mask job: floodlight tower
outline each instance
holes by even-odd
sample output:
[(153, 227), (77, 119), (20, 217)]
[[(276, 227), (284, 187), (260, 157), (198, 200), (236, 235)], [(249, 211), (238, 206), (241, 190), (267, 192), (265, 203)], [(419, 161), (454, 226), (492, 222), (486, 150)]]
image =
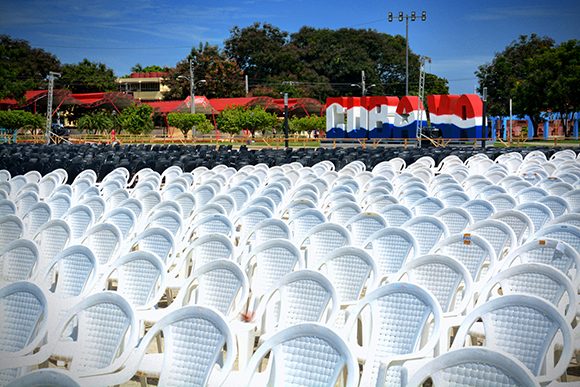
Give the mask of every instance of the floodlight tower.
[[(401, 22), (405, 19), (406, 25), (406, 33), (405, 37), (406, 43), (406, 80), (405, 95), (409, 95), (409, 42), (408, 38), (409, 24), (409, 20), (413, 21), (417, 21), (417, 15), (415, 11), (413, 11), (409, 14), (405, 14), (404, 12), (400, 11), (398, 14), (398, 21)], [(427, 21), (427, 15), (426, 11), (422, 11), (420, 21)], [(387, 18), (388, 22), (393, 22), (393, 12), (388, 12)]]

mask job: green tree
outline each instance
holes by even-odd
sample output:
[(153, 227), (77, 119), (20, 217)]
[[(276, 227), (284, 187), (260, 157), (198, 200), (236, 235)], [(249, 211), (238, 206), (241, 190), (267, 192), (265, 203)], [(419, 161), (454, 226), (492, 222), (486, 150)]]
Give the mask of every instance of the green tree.
[(314, 115), (311, 116), (301, 117), (294, 117), (290, 120), (289, 125), (290, 130), (294, 133), (298, 134), (304, 132), (309, 133), (307, 134), (312, 135), (316, 130), (320, 131), (326, 129), (326, 118)]
[(140, 63), (137, 64), (131, 68), (131, 72), (134, 73), (142, 73), (161, 72), (168, 72), (170, 69), (166, 66), (151, 65), (143, 67)]
[(134, 104), (124, 109), (118, 117), (119, 126), (120, 130), (126, 131), (131, 134), (149, 134), (154, 128), (152, 116), (153, 112), (153, 108), (151, 106), (144, 104)]
[(23, 40), (13, 39), (6, 35), (0, 35), (0, 98), (11, 97), (21, 100), (27, 90), (46, 88), (46, 84), (45, 79), (50, 71), (60, 71), (61, 64), (57, 58), (52, 54), (40, 49), (31, 47), (27, 41)]
[(11, 133), (20, 129), (24, 129), (33, 131), (36, 129), (43, 128), (45, 123), (45, 119), (41, 115), (28, 112), (20, 110), (13, 110), (11, 111), (0, 111), (0, 128), (4, 128)]
[(188, 132), (194, 128), (196, 132), (207, 133), (214, 129), (211, 123), (204, 114), (199, 113), (195, 114), (175, 112), (176, 113), (169, 113), (167, 118), (169, 125), (178, 128), (183, 134), (186, 139), (188, 135)]
[(242, 116), (244, 112), (245, 108), (240, 106), (233, 106), (225, 109), (217, 116), (216, 121), (218, 128), (221, 132), (227, 133), (233, 136), (239, 134), (243, 128), (243, 121)]
[(552, 38), (533, 35), (529, 36), (523, 35), (509, 45), (501, 52), (496, 54), (491, 63), (480, 66), (475, 73), (479, 80), (479, 91), (482, 92), (483, 87), (487, 87), (488, 93), (487, 109), (490, 115), (496, 115), (505, 116), (509, 114), (509, 99), (512, 98), (514, 103), (514, 114), (529, 115), (536, 129), (538, 125), (540, 112), (546, 108), (545, 92), (539, 86), (538, 82), (530, 82), (529, 76), (533, 69), (534, 58), (540, 56), (551, 49), (555, 45)]
[(197, 48), (193, 48), (187, 58), (177, 63), (174, 69), (170, 69), (163, 83), (168, 86), (170, 90), (164, 93), (164, 99), (173, 100), (186, 98), (190, 93), (190, 84), (189, 79), (185, 78), (190, 76), (189, 67), (189, 60), (193, 58), (194, 64), (194, 78), (196, 82), (196, 86), (195, 91), (196, 95), (203, 95), (209, 98), (239, 97), (244, 95), (244, 77), (237, 63), (226, 56), (223, 51), (216, 46), (206, 44), (201, 45)]
[(79, 130), (94, 134), (101, 133), (109, 133), (115, 126), (117, 118), (108, 112), (102, 111), (97, 111), (95, 112), (91, 112), (84, 115), (78, 119), (77, 126)]
[(74, 93), (83, 93), (109, 91), (114, 91), (118, 89), (115, 76), (113, 70), (109, 68), (103, 63), (92, 62), (87, 59), (83, 59), (79, 64), (66, 64), (62, 66), (62, 77), (57, 80), (57, 85), (72, 91)]
[(256, 130), (263, 134), (266, 130), (271, 130), (276, 125), (278, 120), (277, 116), (264, 110), (263, 106), (254, 106), (254, 107), (242, 110), (240, 122), (241, 128), (251, 131), (252, 138), (255, 137)]

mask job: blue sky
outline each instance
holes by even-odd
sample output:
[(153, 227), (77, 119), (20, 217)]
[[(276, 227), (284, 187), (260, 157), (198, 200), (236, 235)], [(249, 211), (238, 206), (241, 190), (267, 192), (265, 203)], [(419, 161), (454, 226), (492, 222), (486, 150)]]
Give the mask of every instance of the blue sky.
[(105, 63), (119, 75), (126, 74), (135, 63), (173, 66), (187, 55), (191, 47), (202, 42), (221, 45), (233, 26), (247, 26), (257, 21), (270, 23), (288, 32), (295, 32), (303, 25), (334, 29), (343, 27), (368, 28), (395, 35), (405, 33), (404, 23), (386, 21), (387, 12), (427, 10), (428, 21), (410, 23), (409, 41), (412, 51), (433, 58), (428, 70), (449, 80), (451, 93), (472, 93), (476, 82), (474, 72), (479, 65), (490, 61), (495, 54), (520, 35), (533, 33), (550, 36), (558, 42), (570, 39), (580, 39), (580, 2), (576, 0), (547, 1), (529, 0), (498, 0), (476, 1), (457, 0), (441, 1), (397, 0), (367, 1), (362, 4), (356, 1), (274, 0), (203, 1), (199, 0), (95, 0), (91, 2), (84, 0), (1, 0), (0, 5), (0, 33), (27, 40), (35, 47), (39, 47), (55, 54), (64, 63), (77, 63), (84, 58)]

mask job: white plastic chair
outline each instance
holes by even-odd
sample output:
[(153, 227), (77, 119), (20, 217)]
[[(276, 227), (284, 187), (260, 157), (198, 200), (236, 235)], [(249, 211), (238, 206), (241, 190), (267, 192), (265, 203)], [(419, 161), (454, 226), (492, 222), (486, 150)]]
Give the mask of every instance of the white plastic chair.
[(459, 207), (462, 206), (470, 201), (470, 197), (466, 193), (458, 191), (454, 191), (450, 192), (446, 192), (438, 196), (443, 203), (448, 207), (455, 206)]
[(126, 208), (117, 208), (105, 213), (102, 217), (101, 222), (106, 223), (104, 222), (113, 224), (118, 227), (122, 234), (124, 239), (128, 238), (132, 233), (136, 223), (136, 218), (134, 214), (130, 209)]
[(121, 246), (123, 241), (121, 233), (115, 225), (107, 223), (100, 223), (95, 225), (86, 231), (84, 239), (80, 243), (80, 244), (89, 248), (93, 253), (99, 265), (104, 265), (111, 261), (112, 258), (115, 257)]
[(326, 222), (326, 218), (323, 213), (316, 209), (304, 209), (288, 219), (288, 225), (291, 231), (293, 236), (293, 240), (299, 243), (303, 241), (310, 231), (315, 227)]
[(133, 196), (141, 202), (143, 211), (142, 214), (146, 217), (152, 209), (161, 202), (162, 199), (160, 194), (155, 191), (144, 191), (146, 192), (141, 191)]
[(371, 235), (363, 244), (364, 248), (368, 251), (375, 261), (378, 269), (378, 277), (382, 280), (399, 271), (406, 261), (412, 259), (419, 254), (419, 246), (416, 240), (410, 232), (402, 228), (396, 227), (387, 227)]
[[(101, 292), (87, 297), (74, 305), (56, 325), (49, 326), (47, 342), (37, 353), (12, 359), (7, 359), (3, 366), (10, 368), (37, 365), (45, 361), (54, 353), (57, 358), (70, 360), (69, 370), (84, 383), (84, 377), (106, 374), (118, 370), (132, 354), (132, 349), (136, 347), (139, 336), (139, 327), (132, 308), (128, 302), (121, 296), (113, 292)], [(72, 332), (69, 328), (72, 323), (78, 328)]]
[(437, 243), (448, 236), (449, 232), (445, 224), (440, 220), (433, 216), (424, 215), (420, 216), (417, 216), (404, 223), (401, 227), (411, 233), (415, 239), (419, 247), (418, 255), (423, 255), (428, 254)]
[(39, 256), (39, 251), (35, 244), (31, 241), (24, 239), (20, 239), (12, 242), (0, 249), (0, 286), (9, 283), (26, 280), (32, 277), (38, 262)]
[(0, 318), (0, 335), (2, 339), (0, 343), (0, 356), (2, 360), (0, 364), (0, 384), (5, 385), (21, 375), (24, 370), (17, 367), (11, 367), (6, 364), (12, 360), (30, 355), (41, 343), (47, 333), (48, 307), (46, 297), (40, 288), (31, 282), (19, 281), (0, 288), (0, 307), (2, 311)]
[(543, 204), (550, 208), (554, 217), (557, 217), (569, 212), (570, 212), (570, 208), (568, 202), (564, 199), (560, 197), (556, 196), (549, 195), (538, 200), (538, 202)]
[(467, 228), (464, 232), (468, 233), (472, 233), (480, 236), (486, 239), (494, 249), (497, 259), (502, 260), (505, 254), (517, 247), (517, 238), (512, 228), (507, 225), (507, 224), (497, 220), (487, 219), (475, 223)]
[(231, 221), (226, 216), (219, 214), (214, 214), (212, 215), (205, 216), (195, 221), (191, 226), (191, 233), (188, 232), (188, 240), (193, 240), (198, 237), (209, 234), (221, 234), (231, 238), (234, 232), (234, 227)]
[(234, 199), (230, 196), (226, 194), (221, 194), (217, 195), (212, 199), (210, 203), (214, 203), (219, 205), (225, 210), (224, 213), (228, 215), (230, 215), (234, 213), (236, 209), (236, 205)]
[(493, 206), (489, 201), (481, 199), (475, 199), (469, 201), (462, 205), (462, 207), (469, 212), (475, 222), (487, 219), (496, 212), (495, 208)]
[(362, 247), (364, 242), (371, 235), (387, 226), (386, 222), (382, 216), (376, 213), (367, 212), (363, 212), (351, 218), (345, 225), (346, 229), (349, 231), (352, 238), (351, 242), (353, 246)]
[(52, 386), (67, 387), (81, 387), (81, 381), (68, 371), (52, 368), (44, 368), (46, 369), (41, 369), (31, 372), (19, 377), (5, 386), (8, 387), (48, 387)]
[[(47, 264), (61, 251), (66, 247), (70, 239), (70, 228), (66, 222), (62, 220), (51, 220), (39, 229), (33, 240), (37, 246), (39, 251), (38, 269), (42, 269)], [(3, 234), (4, 233), (0, 233), (0, 239)]]
[[(131, 356), (120, 371), (106, 373), (82, 379), (87, 385), (113, 385), (128, 382), (138, 371), (141, 375), (141, 383), (147, 385), (146, 376), (151, 375), (159, 377), (158, 386), (204, 386), (213, 381), (216, 385), (221, 385), (233, 367), (236, 356), (235, 341), (228, 325), (221, 315), (211, 309), (200, 306), (187, 306), (173, 312), (162, 319), (151, 328), (143, 338), (135, 349), (131, 351)], [(147, 353), (147, 349), (156, 337), (161, 334), (164, 338), (164, 352), (159, 354), (153, 354)], [(219, 370), (215, 369), (216, 364), (223, 364)], [(223, 349), (225, 345), (225, 357)]]
[(531, 220), (525, 213), (515, 210), (503, 210), (505, 211), (500, 211), (491, 216), (491, 219), (499, 220), (505, 223), (512, 228), (516, 236), (516, 242), (518, 246), (529, 236), (533, 235), (535, 231), (533, 222)]
[(441, 355), (421, 367), (416, 373), (412, 374), (408, 382), (403, 384), (409, 387), (420, 387), (427, 379), (431, 379), (433, 386), (448, 386), (452, 380), (456, 385), (511, 387), (527, 386), (532, 387), (540, 387), (532, 373), (516, 358), (506, 353), (480, 347), (469, 347), (455, 350)]
[(0, 246), (5, 246), (11, 242), (20, 238), (23, 234), (24, 230), (24, 226), (21, 220), (18, 216), (14, 215), (7, 215), (0, 217)]
[(339, 202), (328, 209), (327, 217), (329, 221), (335, 223), (343, 225), (347, 223), (351, 219), (362, 212), (357, 203), (345, 202)]
[(31, 206), (27, 212), (21, 217), (24, 228), (23, 236), (30, 238), (35, 235), (39, 228), (43, 225), (47, 223), (51, 218), (51, 210), (47, 203), (40, 202)]
[(93, 212), (93, 220), (96, 222), (101, 220), (101, 218), (105, 211), (105, 202), (102, 198), (97, 196), (98, 197), (90, 197), (83, 200), (78, 203), (90, 207)]
[(71, 242), (76, 242), (83, 238), (88, 228), (92, 226), (94, 219), (94, 215), (90, 207), (83, 205), (75, 205), (68, 210), (63, 216), (63, 220), (66, 221), (70, 228), (71, 232)]
[(321, 261), (329, 254), (336, 249), (342, 247), (350, 245), (350, 235), (347, 229), (338, 224), (332, 223), (324, 223), (312, 228), (308, 233), (300, 245), (300, 247), (304, 252), (304, 259), (308, 268), (318, 268)]
[[(469, 336), (469, 331), (475, 322), (481, 319), (485, 333), (485, 346), (491, 349), (505, 351), (519, 359), (535, 376), (538, 383), (546, 383), (560, 377), (566, 370), (572, 356), (573, 348), (573, 340), (571, 328), (564, 318), (555, 307), (539, 297), (521, 294), (513, 294), (492, 299), (471, 311), (465, 318), (458, 331), (452, 346), (452, 350), (465, 346), (466, 340)], [(558, 331), (562, 333), (564, 345), (561, 356), (557, 364), (547, 364), (544, 371), (542, 366)]]
[(20, 216), (24, 216), (34, 204), (38, 203), (39, 199), (37, 193), (32, 191), (20, 192), (14, 199), (14, 202), (17, 208), (17, 214)]
[(567, 224), (575, 226), (580, 228), (580, 214), (576, 213), (570, 213), (568, 214), (562, 215), (548, 222), (548, 224)]
[(534, 239), (550, 238), (562, 241), (567, 243), (577, 251), (580, 251), (580, 228), (572, 225), (564, 224), (556, 224), (550, 225), (544, 227), (535, 234)]
[(157, 211), (151, 211), (148, 217), (145, 222), (144, 230), (149, 228), (156, 227), (164, 228), (170, 232), (175, 240), (180, 240), (183, 231), (183, 223), (182, 218), (180, 213), (170, 210), (161, 210)]
[(1, 199), (0, 197), (0, 217), (6, 216), (9, 215), (16, 215), (16, 210), (17, 212), (16, 206), (11, 200), (7, 199)]
[(513, 294), (530, 294), (541, 298), (549, 302), (557, 308), (570, 324), (576, 317), (577, 306), (575, 301), (576, 299), (576, 291), (570, 279), (563, 273), (552, 266), (539, 263), (523, 263), (505, 269), (498, 273), (490, 279), (484, 287), (480, 289), (480, 293), (477, 302), (477, 306), (487, 302), (490, 298)]
[[(358, 358), (365, 360), (361, 377), (361, 386), (380, 385), (399, 385), (402, 377), (401, 368), (407, 360), (433, 356), (435, 347), (439, 340), (441, 333), (441, 323), (442, 313), (440, 305), (431, 293), (414, 284), (398, 282), (385, 285), (378, 288), (369, 293), (352, 308), (344, 332), (351, 337), (359, 317), (363, 317), (363, 343), (362, 347), (355, 342), (350, 341), (351, 347)], [(385, 371), (381, 376), (384, 380), (378, 380), (379, 368), (383, 363)], [(361, 315), (368, 307), (369, 315)], [(368, 318), (368, 324), (364, 323)]]
[[(272, 385), (297, 385), (305, 387), (331, 387), (335, 386), (344, 367), (347, 373), (345, 387), (358, 387), (359, 375), (358, 364), (349, 347), (340, 336), (331, 329), (315, 323), (303, 323), (289, 327), (274, 334), (256, 350), (240, 379), (236, 379), (236, 384), (244, 386), (266, 385), (267, 380)], [(261, 374), (256, 371), (268, 354), (270, 354), (266, 372)]]
[(445, 206), (442, 201), (435, 197), (428, 196), (424, 198), (417, 201), (411, 209), (413, 213), (417, 216), (426, 215), (433, 215), (444, 208)]
[(172, 263), (175, 258), (175, 247), (173, 237), (169, 231), (164, 228), (152, 227), (143, 231), (125, 245), (122, 250), (121, 254), (126, 254), (132, 251), (143, 251), (151, 253), (155, 255), (165, 264), (167, 268), (171, 268)]
[[(34, 279), (34, 282), (43, 285), (47, 292), (63, 300), (83, 296), (90, 292), (94, 286), (97, 279), (98, 264), (91, 250), (84, 246), (78, 245), (73, 245), (68, 247), (56, 255), (55, 258), (44, 267), (40, 269)], [(72, 305), (66, 305), (68, 309)]]
[[(67, 211), (68, 211), (71, 206), (72, 201), (70, 197), (66, 195), (61, 193), (61, 194), (52, 195), (45, 201), (50, 207), (53, 220), (54, 219), (58, 219), (62, 218)], [(0, 214), (3, 212), (0, 208)]]
[(127, 208), (131, 210), (134, 214), (137, 222), (139, 222), (141, 215), (143, 212), (143, 208), (142, 203), (138, 200), (134, 198), (129, 198), (119, 203), (119, 207)]
[(115, 278), (117, 283), (116, 292), (123, 296), (133, 307), (137, 311), (149, 310), (155, 307), (165, 292), (166, 276), (166, 267), (159, 257), (151, 253), (144, 251), (134, 251), (115, 260), (109, 264), (103, 272), (100, 282), (95, 289), (95, 291), (107, 290), (110, 279)]
[(460, 233), (473, 222), (471, 215), (467, 211), (462, 208), (458, 207), (448, 207), (441, 210), (434, 214), (434, 216), (442, 221), (447, 227), (449, 234), (452, 235)]
[(520, 211), (524, 213), (529, 217), (532, 222), (534, 226), (534, 230), (537, 231), (541, 229), (545, 224), (549, 222), (554, 218), (552, 212), (549, 207), (543, 204), (539, 203), (527, 202), (529, 203), (524, 203), (517, 206), (513, 209)]
[(517, 206), (517, 202), (510, 194), (504, 193), (500, 193), (487, 197), (486, 198), (494, 207), (497, 211), (510, 210)]
[(453, 235), (443, 240), (433, 249), (433, 253), (448, 256), (458, 261), (464, 265), (470, 274), (474, 283), (481, 284), (485, 282), (489, 276), (496, 272), (497, 268), (497, 260), (495, 251), (489, 242), (485, 239), (477, 235), (465, 234)]
[(411, 219), (413, 215), (410, 209), (404, 205), (400, 204), (392, 204), (386, 206), (379, 211), (380, 215), (384, 218), (387, 224), (391, 227), (400, 227), (404, 223)]
[(559, 270), (572, 280), (575, 286), (580, 286), (580, 255), (577, 249), (575, 249), (567, 243), (554, 239), (541, 237), (537, 239), (531, 240), (511, 252), (506, 256), (504, 264), (504, 270), (512, 266), (525, 263), (539, 263), (551, 266)]
[(184, 219), (188, 219), (193, 213), (196, 207), (196, 202), (194, 197), (192, 193), (188, 192), (183, 192), (185, 193), (180, 194), (175, 197), (175, 201), (179, 204), (182, 210), (181, 214)]

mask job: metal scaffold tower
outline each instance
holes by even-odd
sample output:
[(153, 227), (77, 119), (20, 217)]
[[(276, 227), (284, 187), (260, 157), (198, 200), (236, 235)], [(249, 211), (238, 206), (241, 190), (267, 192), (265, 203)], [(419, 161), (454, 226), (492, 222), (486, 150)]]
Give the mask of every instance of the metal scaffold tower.
[(420, 148), (423, 126), (423, 116), (425, 112), (424, 108), (425, 104), (425, 62), (431, 63), (431, 58), (426, 56), (420, 56), (420, 63), (419, 86), (418, 94), (419, 102), (418, 107), (417, 128), (416, 137), (418, 141), (418, 145)]
[(60, 77), (62, 74), (50, 71), (48, 77), (48, 85), (47, 106), (46, 127), (45, 132), (46, 140), (47, 144), (50, 144), (51, 129), (52, 121), (52, 107), (53, 103), (54, 83), (55, 77)]

